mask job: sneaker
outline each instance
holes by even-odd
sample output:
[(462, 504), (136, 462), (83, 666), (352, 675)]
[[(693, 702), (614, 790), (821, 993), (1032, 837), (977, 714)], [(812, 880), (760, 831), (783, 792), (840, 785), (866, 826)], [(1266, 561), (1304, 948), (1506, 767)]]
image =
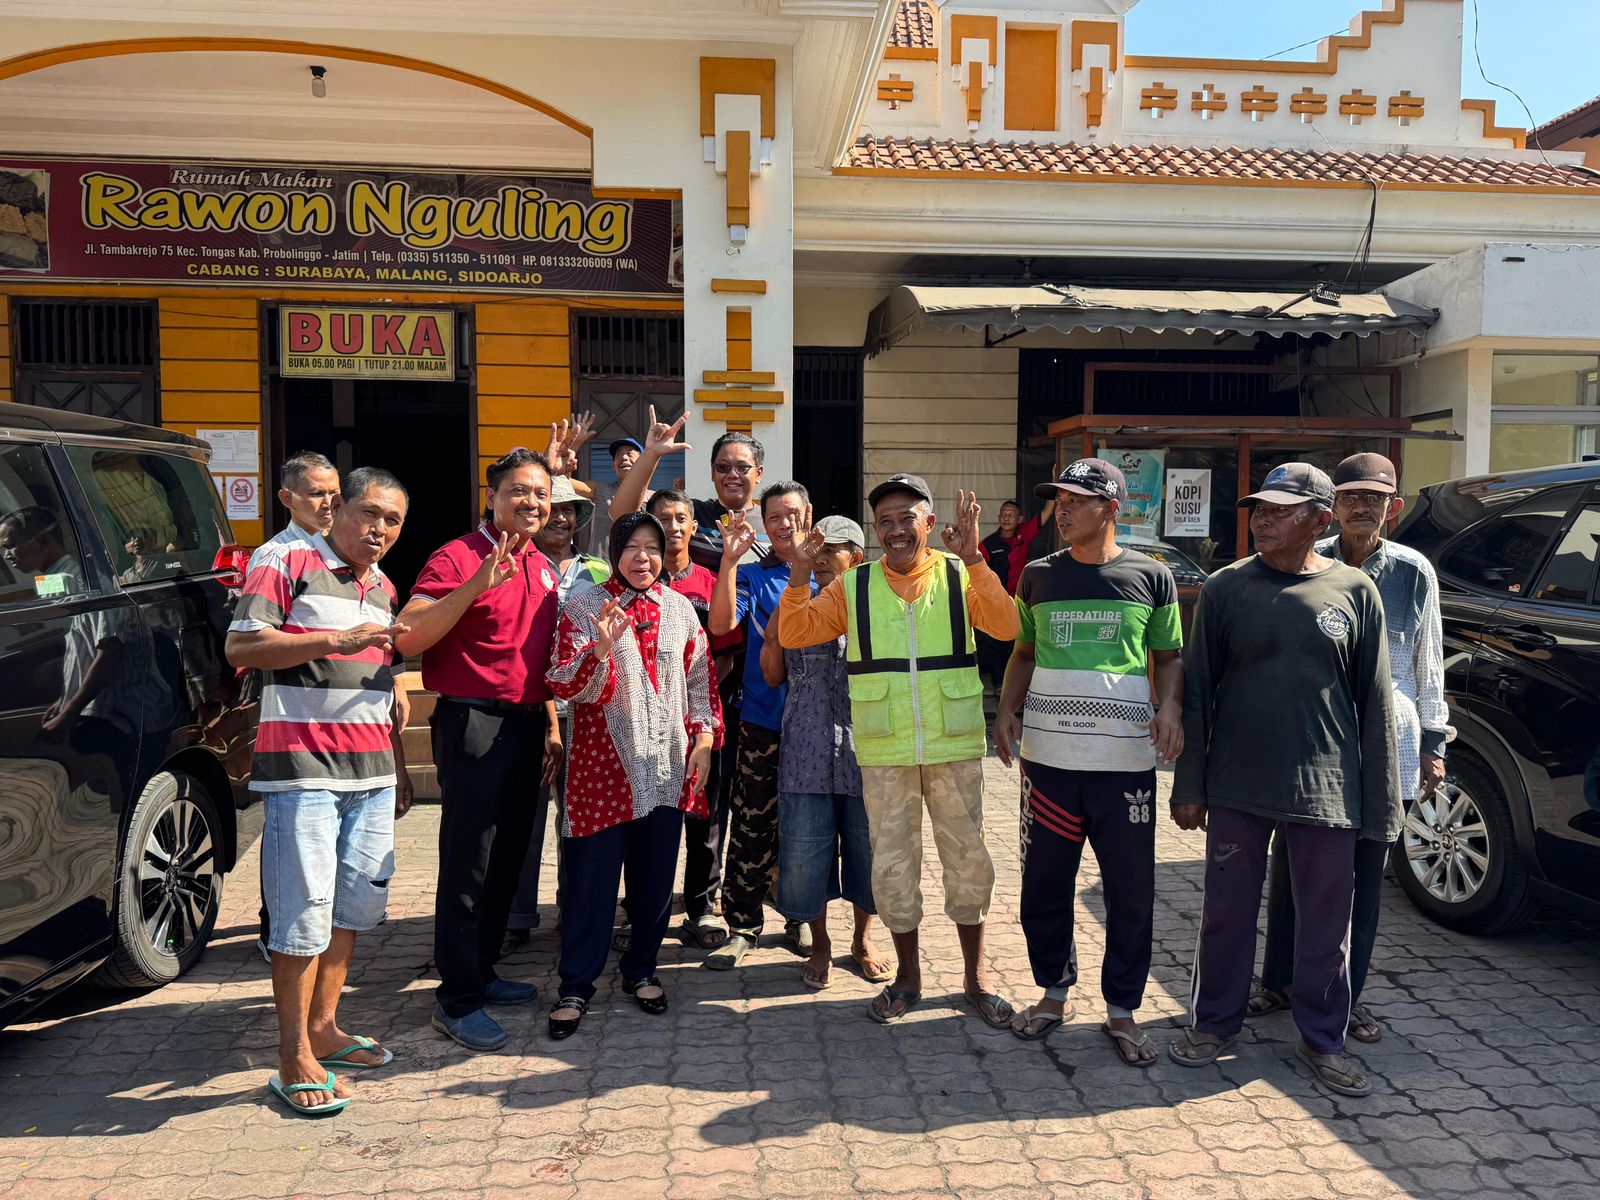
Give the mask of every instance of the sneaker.
[(476, 1052), (485, 1052), (497, 1049), (504, 1045), (507, 1039), (505, 1031), (481, 1008), (459, 1018), (452, 1018), (446, 1015), (440, 1006), (436, 1005), (431, 1022), (432, 1027), (467, 1049)]
[(798, 955), (804, 957), (810, 957), (813, 949), (813, 936), (809, 922), (789, 921), (785, 925), (785, 936), (794, 952)]
[(484, 990), (484, 1004), (499, 1006), (516, 1006), (530, 1003), (537, 999), (538, 990), (535, 985), (507, 980), (496, 977)]
[(707, 955), (704, 964), (707, 968), (717, 970), (729, 970), (738, 967), (747, 953), (755, 947), (755, 940), (746, 934), (733, 933), (721, 947)]

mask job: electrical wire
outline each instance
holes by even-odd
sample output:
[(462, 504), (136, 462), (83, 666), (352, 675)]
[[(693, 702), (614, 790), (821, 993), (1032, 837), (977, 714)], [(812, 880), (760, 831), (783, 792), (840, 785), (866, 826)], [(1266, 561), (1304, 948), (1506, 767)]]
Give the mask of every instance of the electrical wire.
[(1546, 154), (1535, 133), (1536, 125), (1530, 108), (1520, 93), (1508, 86), (1490, 78), (1484, 69), (1480, 46), (1481, 23), (1478, 0), (1472, 0), (1473, 20), (1473, 53), (1481, 79), (1490, 86), (1502, 90), (1516, 99), (1523, 109), (1527, 119), (1529, 139), (1534, 147), (1538, 151), (1546, 166), (1555, 169), (1557, 165), (1552, 163)]
[(1296, 50), (1317, 44), (1331, 37), (1338, 36), (1347, 32), (1347, 30), (1338, 30), (1329, 34), (1323, 35), (1273, 53), (1261, 57), (1265, 59), (1271, 59), (1283, 54), (1291, 53)]

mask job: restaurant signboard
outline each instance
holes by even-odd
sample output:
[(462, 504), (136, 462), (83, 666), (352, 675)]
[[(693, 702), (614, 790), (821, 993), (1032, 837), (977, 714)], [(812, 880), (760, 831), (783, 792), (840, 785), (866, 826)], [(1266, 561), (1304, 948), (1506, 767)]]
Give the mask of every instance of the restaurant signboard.
[(407, 290), (668, 294), (681, 290), (681, 222), (670, 199), (599, 199), (583, 178), (267, 164), (0, 158), (0, 280), (96, 282), (162, 282), (266, 288), (311, 287), (384, 291)]

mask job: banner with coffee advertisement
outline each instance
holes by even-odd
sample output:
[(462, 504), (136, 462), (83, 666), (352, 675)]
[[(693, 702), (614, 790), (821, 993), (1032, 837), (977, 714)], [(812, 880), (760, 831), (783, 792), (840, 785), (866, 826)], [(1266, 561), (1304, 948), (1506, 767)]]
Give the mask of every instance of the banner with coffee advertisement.
[(538, 293), (671, 294), (682, 288), (681, 218), (675, 201), (597, 199), (586, 180), (560, 177), (263, 164), (0, 158), (0, 279), (76, 282), (170, 282), (211, 285)]

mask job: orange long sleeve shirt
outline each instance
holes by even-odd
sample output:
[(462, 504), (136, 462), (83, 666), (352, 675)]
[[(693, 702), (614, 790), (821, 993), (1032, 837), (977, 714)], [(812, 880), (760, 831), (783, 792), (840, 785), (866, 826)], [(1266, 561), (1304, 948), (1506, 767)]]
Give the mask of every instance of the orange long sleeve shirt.
[[(827, 642), (848, 633), (848, 611), (842, 581), (838, 577), (814, 597), (810, 597), (806, 575), (795, 572), (782, 595), (779, 608), (779, 640), (785, 648), (798, 648)], [(1014, 641), (1021, 628), (1015, 603), (996, 574), (984, 562), (969, 565), (966, 599), (973, 626), (999, 641)], [(885, 577), (892, 591), (901, 599), (912, 604), (924, 594), (935, 570), (943, 570), (944, 555), (932, 552), (914, 570), (902, 574), (883, 564)]]

